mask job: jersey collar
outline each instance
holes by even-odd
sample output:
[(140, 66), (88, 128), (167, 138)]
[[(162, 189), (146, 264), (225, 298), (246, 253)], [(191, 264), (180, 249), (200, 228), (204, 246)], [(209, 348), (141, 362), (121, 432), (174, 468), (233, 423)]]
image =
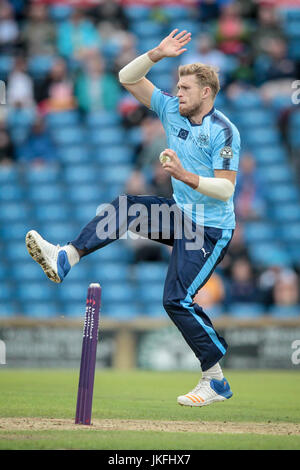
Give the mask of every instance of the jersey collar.
[(186, 118), (189, 122), (191, 126), (195, 127), (197, 126), (201, 126), (203, 123), (204, 119), (208, 116), (213, 114), (215, 110), (215, 109), (214, 105), (209, 112), (203, 116), (202, 121), (202, 123), (200, 124), (192, 123), (189, 118)]

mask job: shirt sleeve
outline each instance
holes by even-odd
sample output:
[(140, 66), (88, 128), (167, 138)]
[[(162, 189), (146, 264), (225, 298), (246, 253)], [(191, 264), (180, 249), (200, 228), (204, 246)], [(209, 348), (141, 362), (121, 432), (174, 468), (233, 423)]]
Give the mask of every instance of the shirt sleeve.
[(230, 170), (237, 171), (239, 166), (240, 146), (241, 145), (239, 131), (234, 127), (229, 125), (222, 128), (218, 133), (214, 141), (212, 149), (212, 159), (213, 169)]
[(174, 99), (174, 96), (171, 95), (155, 87), (151, 97), (151, 107), (150, 109), (156, 113), (161, 121), (163, 122), (165, 120), (168, 107)]

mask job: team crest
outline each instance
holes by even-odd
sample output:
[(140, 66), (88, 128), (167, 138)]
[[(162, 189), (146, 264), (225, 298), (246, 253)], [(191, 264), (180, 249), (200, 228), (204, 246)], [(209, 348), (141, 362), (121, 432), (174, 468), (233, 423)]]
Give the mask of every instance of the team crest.
[(233, 156), (233, 152), (231, 147), (229, 146), (225, 146), (220, 152), (220, 156), (224, 158), (232, 158)]
[(201, 146), (207, 146), (209, 143), (209, 136), (206, 134), (199, 134), (198, 139), (200, 143)]

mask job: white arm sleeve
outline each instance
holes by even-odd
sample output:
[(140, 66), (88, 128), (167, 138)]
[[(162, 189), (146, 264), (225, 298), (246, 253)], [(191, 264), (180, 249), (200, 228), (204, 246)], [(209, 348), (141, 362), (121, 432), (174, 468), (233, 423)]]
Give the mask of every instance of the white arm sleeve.
[(225, 178), (207, 177), (203, 177), (199, 176), (199, 182), (198, 186), (195, 190), (207, 196), (224, 201), (225, 202), (231, 197), (235, 189), (233, 184), (229, 180)]
[(124, 84), (135, 84), (144, 77), (148, 73), (150, 69), (155, 63), (148, 57), (148, 53), (145, 53), (132, 61), (120, 70), (119, 75), (119, 81)]

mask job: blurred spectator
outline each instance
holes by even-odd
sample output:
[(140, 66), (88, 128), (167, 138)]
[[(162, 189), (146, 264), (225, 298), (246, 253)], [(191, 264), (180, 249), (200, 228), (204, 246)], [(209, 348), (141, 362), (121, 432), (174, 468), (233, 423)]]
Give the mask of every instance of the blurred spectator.
[(9, 164), (13, 161), (14, 157), (14, 151), (13, 146), (8, 133), (2, 124), (1, 123), (0, 130), (0, 164), (2, 165)]
[(299, 287), (298, 278), (295, 272), (291, 270), (282, 270), (277, 278), (275, 282), (274, 289), (274, 305), (279, 306), (296, 306), (299, 302)]
[(76, 102), (74, 97), (73, 82), (68, 73), (66, 62), (59, 57), (54, 63), (47, 77), (40, 84), (36, 84), (35, 93), (36, 99), (42, 112), (50, 112), (74, 109), (76, 106)]
[(247, 50), (240, 53), (238, 57), (238, 62), (230, 75), (233, 81), (239, 82), (245, 84), (251, 85), (255, 80), (255, 76), (253, 68), (253, 58), (251, 52)]
[(10, 106), (26, 107), (30, 107), (34, 105), (33, 81), (26, 71), (27, 66), (25, 58), (18, 56), (20, 57), (16, 57), (14, 65), (12, 70), (8, 77), (7, 90), (7, 104)]
[(153, 175), (150, 181), (150, 184), (152, 189), (152, 193), (158, 196), (167, 198), (171, 198), (173, 193), (172, 185), (170, 176), (168, 172), (164, 169), (159, 161), (156, 161), (153, 165)]
[(188, 53), (181, 55), (181, 64), (183, 65), (193, 63), (201, 63), (211, 65), (215, 67), (219, 70), (219, 76), (221, 84), (224, 83), (224, 76), (228, 72), (230, 67), (226, 55), (221, 51), (215, 48), (214, 40), (210, 34), (206, 33), (201, 33), (196, 40), (196, 48), (195, 52)]
[(219, 265), (228, 279), (230, 277), (230, 273), (231, 267), (235, 261), (240, 258), (245, 258), (249, 260), (249, 258), (245, 240), (244, 237), (244, 227), (242, 223), (238, 223), (235, 228), (233, 236), (225, 257), (223, 259)]
[(276, 305), (280, 306), (297, 305), (299, 302), (299, 280), (297, 274), (291, 269), (275, 265), (269, 267), (260, 274), (258, 281), (259, 288), (261, 293), (261, 300), (266, 308)]
[(203, 308), (204, 311), (213, 307), (219, 304), (223, 301), (225, 294), (225, 290), (222, 279), (215, 271), (210, 278), (202, 288), (197, 293), (194, 298), (194, 303), (196, 303)]
[(154, 117), (150, 116), (143, 119), (141, 124), (142, 134), (142, 143), (137, 159), (136, 163), (138, 168), (143, 168), (153, 165), (151, 164), (157, 161), (162, 150), (164, 150), (167, 146), (166, 136), (162, 125), (160, 121)]
[(296, 64), (287, 57), (287, 46), (286, 41), (280, 38), (271, 38), (265, 41), (265, 45), (266, 53), (259, 56), (255, 62), (255, 71), (256, 81), (258, 85), (261, 85), (260, 89), (262, 96), (267, 103), (280, 95), (291, 96), (292, 83), (297, 75)]
[(96, 7), (92, 9), (92, 15), (97, 17), (98, 21), (100, 21), (100, 30), (101, 28), (101, 22), (109, 22), (116, 30), (125, 29), (128, 27), (128, 21), (126, 16), (124, 13), (123, 8), (119, 0), (112, 0), (108, 1), (97, 2), (101, 4)]
[(118, 73), (123, 67), (136, 58), (138, 54), (136, 48), (136, 37), (132, 33), (124, 31), (117, 31), (111, 39), (111, 41), (115, 42), (119, 45), (119, 50), (117, 55), (114, 61), (113, 69), (115, 73)]
[[(141, 237), (139, 235), (129, 232), (126, 239), (126, 243), (133, 253), (133, 262), (136, 263), (146, 261), (160, 261), (164, 260), (168, 251), (167, 247), (160, 244), (153, 240)], [(147, 183), (145, 177), (141, 171), (136, 170), (131, 175), (127, 182), (125, 191), (128, 194), (134, 195), (151, 194), (153, 189)]]
[(95, 52), (99, 50), (101, 43), (99, 33), (93, 24), (86, 16), (83, 9), (74, 9), (70, 20), (62, 23), (58, 26), (58, 31), (57, 46), (59, 54), (69, 59), (82, 60), (93, 51)]
[(42, 117), (38, 116), (35, 121), (31, 131), (28, 138), (24, 144), (19, 150), (22, 160), (26, 160), (35, 163), (41, 163), (57, 159), (57, 153), (55, 147), (49, 134), (45, 127), (44, 121)]
[(235, 192), (235, 210), (237, 219), (245, 221), (258, 219), (264, 216), (265, 210), (265, 206), (263, 185), (256, 170), (256, 164), (252, 155), (248, 153), (243, 155), (241, 159)]
[(19, 28), (17, 22), (15, 21), (13, 8), (6, 0), (2, 0), (0, 4), (0, 52), (6, 54), (10, 54), (16, 52), (16, 48), (18, 40), (19, 32)]
[(240, 54), (245, 48), (245, 46), (249, 39), (251, 31), (246, 21), (241, 17), (239, 4), (234, 2), (226, 5), (221, 9), (221, 13), (217, 21), (216, 38), (219, 49), (225, 54), (229, 54), (233, 55)]
[(31, 4), (29, 7), (28, 18), (23, 27), (21, 34), (21, 39), (24, 43), (26, 52), (29, 56), (40, 55), (51, 55), (55, 53), (55, 27), (48, 17), (48, 11), (46, 5), (40, 4)]
[(238, 303), (249, 303), (258, 301), (258, 291), (254, 277), (254, 274), (250, 262), (245, 258), (238, 258), (233, 264), (231, 268), (231, 274), (229, 283), (226, 292), (227, 297), (226, 302), (227, 304)]
[(85, 112), (103, 109), (107, 111), (112, 111), (116, 110), (121, 94), (119, 83), (114, 76), (105, 72), (103, 58), (98, 54), (86, 60), (84, 69), (77, 79), (75, 85), (75, 94), (80, 109)]
[(262, 53), (268, 53), (267, 46), (269, 39), (284, 38), (284, 37), (279, 21), (279, 17), (277, 8), (271, 4), (263, 4), (258, 7), (257, 23), (255, 29), (255, 33), (252, 38), (251, 45), (254, 55), (258, 55)]

